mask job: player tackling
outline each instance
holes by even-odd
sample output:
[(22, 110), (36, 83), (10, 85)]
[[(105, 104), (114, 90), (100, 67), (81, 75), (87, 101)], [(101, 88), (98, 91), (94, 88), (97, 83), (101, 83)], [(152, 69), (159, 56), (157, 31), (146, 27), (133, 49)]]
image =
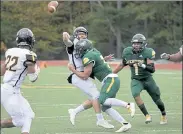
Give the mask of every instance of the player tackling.
[(87, 80), (90, 76), (91, 74), (101, 82), (102, 82), (102, 86), (99, 97), (98, 98), (99, 101), (102, 106), (102, 111), (107, 113), (109, 115), (115, 120), (119, 122), (122, 126), (119, 130), (115, 131), (118, 132), (123, 132), (127, 131), (131, 128), (131, 124), (126, 121), (118, 112), (114, 110), (111, 106), (116, 106), (128, 108), (131, 110), (131, 116), (134, 116), (135, 112), (135, 108), (134, 104), (123, 101), (115, 98), (120, 86), (120, 81), (117, 74), (113, 74), (111, 69), (108, 64), (109, 63), (106, 63), (103, 57), (99, 51), (92, 47), (92, 42), (87, 39), (81, 39), (76, 43), (75, 48), (75, 56), (76, 58), (80, 58), (82, 62), (84, 68), (82, 72), (77, 70), (74, 66), (73, 64), (69, 64), (68, 66), (71, 71), (78, 77), (83, 80)]
[(17, 33), (16, 44), (17, 42), (17, 47), (8, 49), (5, 53), (5, 64), (1, 65), (1, 76), (3, 76), (4, 74), (3, 80), (3, 84), (1, 84), (1, 104), (5, 109), (10, 116), (11, 118), (9, 119), (1, 120), (1, 128), (21, 127), (21, 134), (29, 134), (31, 126), (32, 120), (33, 119), (35, 115), (30, 105), (26, 99), (21, 95), (20, 88), (26, 76), (28, 76), (28, 77), (31, 82), (35, 82), (37, 80), (40, 70), (36, 63), (37, 59), (37, 55), (32, 51), (33, 45), (34, 47), (35, 40), (34, 36), (31, 30), (27, 28), (21, 28)]

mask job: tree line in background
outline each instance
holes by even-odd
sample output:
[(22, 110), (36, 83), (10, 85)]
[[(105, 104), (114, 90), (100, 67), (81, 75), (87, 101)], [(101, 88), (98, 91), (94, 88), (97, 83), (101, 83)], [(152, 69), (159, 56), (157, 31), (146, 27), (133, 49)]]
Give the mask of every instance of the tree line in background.
[(122, 50), (126, 47), (131, 45), (131, 39), (134, 34), (141, 33), (145, 35), (148, 42), (148, 46), (154, 48), (158, 55), (163, 52), (173, 52), (178, 51), (178, 49), (182, 44), (182, 1), (138, 1), (131, 2), (129, 1), (59, 1), (59, 5), (56, 12), (52, 14), (47, 12), (47, 7), (48, 1), (37, 2), (35, 1), (12, 1), (7, 2), (3, 1), (1, 4), (1, 44), (5, 44), (7, 48), (14, 47), (16, 44), (15, 40), (16, 38), (16, 32), (21, 28), (26, 27), (31, 29), (35, 35), (36, 41), (35, 50), (40, 59), (45, 60), (50, 60), (67, 59), (67, 57), (62, 39), (62, 32), (66, 31), (72, 34), (75, 27), (79, 26), (83, 26), (87, 28), (89, 32), (89, 38), (93, 43), (95, 47), (101, 51), (103, 55), (107, 55), (111, 53), (115, 53), (115, 57), (120, 58)]

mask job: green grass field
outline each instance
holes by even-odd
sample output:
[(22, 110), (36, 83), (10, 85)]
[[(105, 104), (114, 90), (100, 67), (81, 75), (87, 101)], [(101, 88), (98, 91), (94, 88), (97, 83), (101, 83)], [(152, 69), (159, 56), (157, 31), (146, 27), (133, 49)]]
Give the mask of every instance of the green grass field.
[[(30, 103), (36, 115), (31, 128), (31, 134), (114, 134), (116, 130), (120, 128), (120, 124), (113, 120), (104, 113), (105, 118), (110, 121), (116, 127), (110, 130), (102, 128), (96, 126), (96, 118), (93, 109), (90, 109), (79, 114), (76, 119), (76, 125), (74, 126), (71, 125), (69, 120), (68, 109), (73, 108), (77, 106), (88, 98), (78, 89), (67, 83), (66, 79), (69, 73), (68, 69), (65, 67), (47, 67), (49, 68), (42, 69), (40, 75), (39, 80), (32, 85), (27, 79), (22, 87), (22, 91), (24, 96)], [(128, 121), (130, 121), (132, 125), (132, 129), (125, 133), (130, 134), (182, 134), (182, 71), (166, 70), (159, 70), (153, 75), (156, 81), (160, 88), (162, 96), (162, 100), (164, 101), (166, 107), (168, 119), (168, 124), (164, 125), (159, 125), (160, 117), (160, 113), (158, 109), (151, 99), (149, 95), (144, 91), (142, 93), (142, 97), (149, 112), (152, 116), (153, 123), (149, 124), (145, 124), (145, 119), (137, 106), (136, 109), (136, 116), (132, 119), (125, 108), (119, 108), (115, 107), (124, 117)], [(121, 80), (121, 87), (118, 93), (117, 98), (125, 101), (134, 101), (131, 95), (130, 86), (130, 73), (128, 69), (125, 69), (119, 73)], [(10, 129), (3, 129), (4, 134), (20, 134), (20, 128), (12, 128)], [(1, 118), (5, 118), (9, 116), (2, 107), (1, 110)], [(97, 81), (96, 83), (100, 89), (101, 84)]]

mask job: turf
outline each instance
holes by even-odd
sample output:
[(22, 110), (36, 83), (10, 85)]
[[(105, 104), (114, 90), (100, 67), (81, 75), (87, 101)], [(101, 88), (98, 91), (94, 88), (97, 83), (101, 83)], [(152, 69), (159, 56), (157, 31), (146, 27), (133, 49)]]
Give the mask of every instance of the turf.
[[(116, 128), (110, 130), (102, 128), (96, 126), (96, 118), (93, 109), (90, 109), (79, 114), (76, 119), (76, 125), (72, 126), (69, 121), (68, 110), (70, 108), (74, 108), (88, 98), (78, 89), (67, 83), (67, 77), (69, 73), (68, 69), (65, 67), (47, 67), (49, 68), (42, 69), (38, 80), (33, 84), (26, 80), (22, 87), (22, 91), (24, 96), (30, 103), (36, 115), (31, 128), (31, 134), (114, 134), (114, 131), (120, 128), (120, 124), (113, 120), (104, 113), (105, 118), (111, 122)], [(142, 93), (142, 97), (149, 112), (152, 116), (153, 122), (149, 124), (145, 124), (145, 118), (136, 106), (136, 116), (132, 119), (125, 108), (119, 108), (115, 107), (124, 117), (128, 121), (130, 121), (132, 125), (132, 129), (125, 133), (130, 134), (182, 134), (182, 75), (181, 71), (171, 70), (157, 70), (154, 76), (155, 79), (160, 88), (162, 96), (162, 100), (164, 101), (166, 107), (168, 119), (168, 124), (164, 125), (159, 125), (160, 117), (160, 113), (158, 109), (151, 99), (149, 95), (144, 91)], [(130, 89), (130, 73), (128, 69), (125, 69), (119, 73), (121, 81), (121, 85), (120, 90), (118, 93), (117, 98), (125, 101), (132, 102), (133, 100)], [(12, 128), (10, 129), (3, 129), (3, 134), (20, 134), (20, 128)], [(1, 107), (1, 118), (7, 118), (8, 116), (4, 109)], [(100, 89), (101, 84), (97, 81), (95, 82)]]

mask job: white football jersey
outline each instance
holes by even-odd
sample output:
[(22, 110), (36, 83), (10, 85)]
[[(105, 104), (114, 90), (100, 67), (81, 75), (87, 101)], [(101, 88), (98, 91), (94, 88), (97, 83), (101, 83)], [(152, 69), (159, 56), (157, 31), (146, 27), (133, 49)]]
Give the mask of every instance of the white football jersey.
[[(68, 52), (69, 62), (69, 63), (73, 64), (76, 68), (77, 71), (84, 71), (84, 67), (82, 61), (82, 59), (80, 58), (76, 59), (75, 56), (75, 52), (76, 54), (75, 47), (73, 51), (72, 54), (69, 54)], [(77, 45), (75, 44), (79, 41), (76, 37), (73, 42), (74, 46)]]
[(27, 60), (27, 56), (32, 56), (32, 58), (37, 57), (35, 53), (27, 49), (21, 48), (10, 48), (12, 49), (8, 49), (5, 54), (5, 59), (6, 57), (5, 63), (6, 67), (6, 71), (4, 75), (3, 82), (4, 84), (8, 84), (18, 89), (19, 89), (25, 78), (27, 74), (27, 67), (24, 66), (24, 62)]

